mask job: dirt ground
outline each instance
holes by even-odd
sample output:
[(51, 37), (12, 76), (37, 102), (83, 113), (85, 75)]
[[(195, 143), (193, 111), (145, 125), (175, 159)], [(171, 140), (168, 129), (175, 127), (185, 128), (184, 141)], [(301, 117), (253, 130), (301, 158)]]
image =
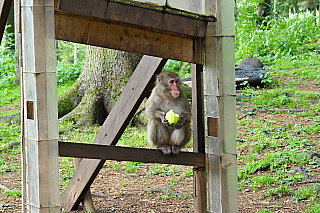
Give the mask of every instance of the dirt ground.
[[(168, 212), (179, 212), (184, 213), (193, 212), (193, 184), (192, 167), (184, 166), (168, 166), (149, 164), (137, 164), (137, 171), (131, 172), (125, 171), (126, 163), (124, 162), (107, 161), (100, 173), (98, 175), (91, 187), (91, 192), (94, 194), (93, 199), (94, 205), (97, 213), (112, 212), (153, 212), (157, 213)], [(290, 196), (279, 197), (274, 196), (264, 199), (260, 199), (265, 195), (266, 188), (258, 188), (253, 191), (244, 187), (238, 192), (239, 206), (239, 213), (245, 213), (256, 212), (261, 209), (267, 209), (273, 212), (284, 213), (293, 213), (304, 212), (307, 204), (306, 201), (297, 202)], [(3, 190), (0, 190), (0, 212), (6, 212), (10, 213), (17, 212), (21, 212), (21, 197), (15, 196), (5, 196)], [(275, 119), (282, 124), (297, 123), (305, 125), (310, 125), (311, 120), (307, 118), (292, 116), (285, 117), (277, 116), (270, 113), (257, 113), (254, 118), (265, 119)], [(21, 190), (21, 179), (19, 169), (12, 171), (8, 171), (0, 175), (0, 184), (11, 189)], [(311, 88), (308, 86), (301, 86), (299, 90), (307, 90), (320, 91), (320, 85)], [(20, 163), (19, 156), (15, 159), (11, 159), (9, 154), (6, 159), (19, 167)], [(320, 170), (313, 170), (313, 176), (320, 178)], [(243, 155), (247, 154), (245, 150), (238, 150), (238, 155)], [(319, 142), (320, 136), (311, 139)], [(241, 131), (241, 127), (237, 127), (237, 131)], [(72, 212), (82, 212), (80, 204), (80, 210)], [(296, 183), (299, 185), (308, 183)], [(239, 162), (237, 166), (242, 166)], [(156, 171), (159, 166), (160, 171)], [(292, 186), (294, 191), (296, 186)]]

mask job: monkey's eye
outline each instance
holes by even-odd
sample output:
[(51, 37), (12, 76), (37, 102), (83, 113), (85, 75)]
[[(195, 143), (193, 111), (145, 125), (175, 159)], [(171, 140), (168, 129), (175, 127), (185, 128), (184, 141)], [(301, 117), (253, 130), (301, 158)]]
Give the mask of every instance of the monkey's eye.
[(172, 84), (178, 84), (180, 82), (177, 80), (169, 80), (169, 83)]

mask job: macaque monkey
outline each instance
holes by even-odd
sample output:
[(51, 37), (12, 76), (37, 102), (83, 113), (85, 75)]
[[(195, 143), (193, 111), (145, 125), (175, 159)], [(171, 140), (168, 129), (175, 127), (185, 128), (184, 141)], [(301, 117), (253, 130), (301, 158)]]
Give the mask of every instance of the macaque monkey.
[[(156, 85), (146, 103), (146, 113), (148, 118), (147, 133), (149, 142), (155, 147), (160, 150), (165, 154), (178, 154), (181, 148), (189, 142), (191, 135), (190, 120), (191, 122), (191, 112), (189, 103), (185, 94), (181, 89), (181, 84), (179, 76), (175, 73), (170, 71), (163, 71), (157, 78)], [(171, 110), (180, 116), (178, 123), (172, 126), (165, 117), (166, 113)]]

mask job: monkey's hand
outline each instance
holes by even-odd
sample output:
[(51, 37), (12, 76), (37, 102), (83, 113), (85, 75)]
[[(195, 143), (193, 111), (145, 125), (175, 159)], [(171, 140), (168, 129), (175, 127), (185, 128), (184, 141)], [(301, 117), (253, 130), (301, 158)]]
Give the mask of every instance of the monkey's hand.
[(182, 126), (182, 120), (180, 116), (178, 123), (173, 126), (175, 129), (180, 129)]
[(166, 114), (164, 112), (162, 117), (161, 115), (161, 121), (164, 126), (170, 126), (169, 122), (165, 117)]

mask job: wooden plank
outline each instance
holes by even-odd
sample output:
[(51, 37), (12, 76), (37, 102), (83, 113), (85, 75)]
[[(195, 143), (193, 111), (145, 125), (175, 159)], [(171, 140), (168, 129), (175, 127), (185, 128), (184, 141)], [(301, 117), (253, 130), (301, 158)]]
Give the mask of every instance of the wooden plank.
[(203, 38), (193, 38), (181, 37), (158, 32), (154, 32), (143, 29), (138, 29), (133, 27), (125, 26), (113, 23), (87, 19), (80, 16), (72, 15), (55, 11), (55, 19), (56, 39), (59, 39), (74, 42), (109, 48), (132, 52), (165, 58), (169, 58), (177, 60), (191, 62), (201, 64), (203, 58), (202, 54)]
[(27, 169), (26, 146), (25, 136), (26, 136), (25, 128), (25, 124), (24, 97), (25, 96), (24, 92), (24, 88), (23, 63), (22, 37), (21, 26), (21, 0), (14, 0), (14, 7), (15, 41), (15, 51), (19, 54), (16, 54), (15, 67), (17, 73), (18, 73), (20, 84), (20, 99), (21, 121), (21, 173), (22, 195), (22, 206), (21, 208), (23, 213), (27, 212), (27, 199), (28, 201), (27, 194), (27, 178), (26, 173)]
[[(207, 175), (208, 197), (208, 212), (238, 212), (238, 200), (237, 187), (236, 136), (236, 117), (235, 113), (236, 105), (235, 97), (234, 64), (234, 0), (217, 0), (215, 5), (214, 11), (208, 11), (216, 15), (218, 21), (208, 25), (205, 48), (205, 78), (206, 86), (205, 90), (206, 104), (206, 115), (208, 122), (209, 135), (207, 137)], [(212, 2), (211, 0), (205, 0), (208, 4)]]
[(195, 167), (193, 168), (194, 186), (194, 212), (197, 213), (202, 213), (207, 212), (207, 196), (206, 173), (206, 168), (204, 167)]
[(207, 21), (197, 19), (178, 15), (170, 14), (163, 11), (158, 11), (110, 1), (92, 0), (84, 0), (80, 1), (76, 0), (61, 0), (56, 10), (81, 15), (93, 19), (101, 19), (119, 23), (123, 25), (136, 27), (137, 28), (144, 28), (153, 31), (165, 31), (162, 33), (181, 34), (190, 37), (205, 37), (207, 28)]
[(10, 10), (10, 8), (12, 4), (12, 0), (1, 0), (0, 3), (0, 45), (1, 43), (5, 29), (6, 24), (7, 20)]
[(183, 165), (203, 167), (205, 166), (204, 159), (204, 153), (182, 152), (177, 155), (164, 155), (161, 151), (153, 149), (134, 148), (128, 147), (111, 146), (91, 144), (72, 143), (66, 142), (59, 142), (59, 156), (64, 157), (88, 158), (93, 159), (111, 160), (122, 161), (130, 161), (146, 163), (155, 163), (168, 164)]
[(204, 121), (204, 107), (203, 86), (203, 66), (198, 64), (193, 64), (191, 65), (192, 71), (192, 93), (193, 125), (193, 141), (194, 145), (193, 150), (195, 152), (199, 152), (204, 153), (205, 151), (205, 139), (204, 128), (205, 130)]
[[(92, 144), (111, 145), (115, 145), (120, 137), (147, 93), (148, 93), (152, 86), (156, 76), (161, 71), (167, 60), (150, 56), (143, 56), (135, 71), (111, 111)], [(79, 169), (74, 174), (65, 190), (62, 194), (61, 199), (61, 206), (67, 211), (71, 211), (73, 208), (77, 207), (102, 167), (105, 161), (104, 160), (90, 159), (85, 159), (80, 162)]]
[(23, 57), (24, 61), (23, 68), (23, 104), (24, 108), (23, 129), (23, 162), (23, 185), (23, 192), (28, 194), (23, 195), (23, 199), (27, 201), (27, 212), (47, 212), (56, 213), (60, 212), (59, 180), (58, 135), (57, 101), (57, 97), (55, 40), (54, 29), (54, 15), (53, 0), (42, 1), (32, 0), (22, 0), (21, 5), (22, 43)]
[[(198, 64), (191, 64), (192, 78), (192, 93), (193, 127), (193, 151), (199, 153), (205, 153), (205, 140), (204, 127), (205, 129), (204, 122), (204, 112), (203, 81), (203, 66)], [(207, 203), (206, 176), (206, 170), (205, 165), (200, 167), (196, 166), (193, 170), (194, 182), (194, 212), (199, 213), (206, 212), (207, 207)]]

